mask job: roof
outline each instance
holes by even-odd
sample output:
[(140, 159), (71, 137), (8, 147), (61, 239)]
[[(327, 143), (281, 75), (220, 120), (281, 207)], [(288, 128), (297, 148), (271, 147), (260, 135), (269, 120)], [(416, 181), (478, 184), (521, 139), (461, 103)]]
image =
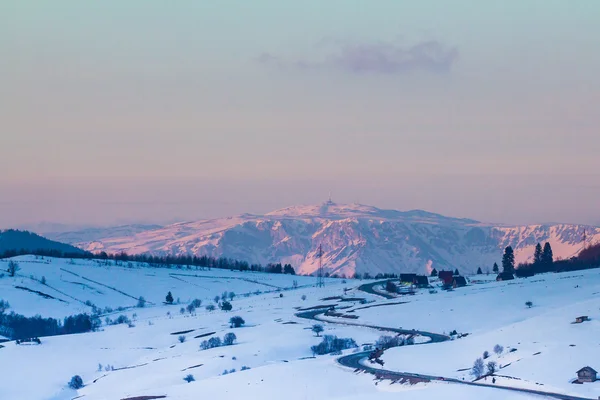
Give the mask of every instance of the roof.
[(441, 279), (445, 279), (447, 277), (452, 277), (454, 273), (453, 271), (439, 271), (438, 273), (438, 277)]
[(425, 276), (416, 276), (414, 282), (418, 284), (428, 284), (429, 282), (428, 278)]
[(455, 276), (453, 279), (456, 284), (459, 285), (466, 285), (467, 283), (466, 278), (462, 276)]
[(577, 375), (578, 374), (582, 372), (590, 372), (596, 374), (597, 374), (597, 371), (592, 368), (588, 366), (587, 366), (577, 371)]

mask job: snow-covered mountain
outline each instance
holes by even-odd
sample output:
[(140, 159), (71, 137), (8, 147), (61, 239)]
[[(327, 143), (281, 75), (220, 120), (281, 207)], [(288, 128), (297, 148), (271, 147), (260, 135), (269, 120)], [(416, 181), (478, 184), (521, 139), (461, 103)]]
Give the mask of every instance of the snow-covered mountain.
[(480, 266), (484, 272), (491, 269), (494, 262), (500, 263), (503, 249), (510, 244), (516, 250), (517, 263), (532, 258), (535, 243), (549, 241), (553, 247), (555, 258), (573, 257), (581, 248), (585, 231), (590, 242), (600, 239), (600, 228), (568, 224), (505, 226), (483, 223), (474, 220), (453, 218), (418, 210), (404, 212), (393, 210), (385, 210), (359, 204), (345, 205), (327, 202), (321, 205), (290, 207), (262, 215), (243, 214), (235, 217), (180, 223), (154, 229), (146, 229), (129, 235), (118, 235), (108, 232), (105, 237), (78, 240), (70, 234), (70, 242), (90, 251), (164, 254), (168, 253), (223, 256), (265, 264), (269, 262), (291, 263), (299, 272), (306, 274), (314, 272), (318, 267), (318, 246), (322, 245), (324, 266), (328, 272), (347, 275), (367, 272), (372, 275), (389, 272), (426, 272), (433, 268), (441, 269), (456, 268), (465, 273), (472, 273)]

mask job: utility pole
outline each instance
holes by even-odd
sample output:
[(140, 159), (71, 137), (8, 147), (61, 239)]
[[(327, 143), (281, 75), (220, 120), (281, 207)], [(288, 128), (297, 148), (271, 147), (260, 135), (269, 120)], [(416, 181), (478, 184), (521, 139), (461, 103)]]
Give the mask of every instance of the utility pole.
[(319, 258), (319, 265), (317, 273), (317, 287), (323, 287), (324, 285), (324, 281), (322, 261), (322, 257), (323, 253), (322, 249), (322, 245), (320, 244), (318, 248), (318, 252), (317, 255)]

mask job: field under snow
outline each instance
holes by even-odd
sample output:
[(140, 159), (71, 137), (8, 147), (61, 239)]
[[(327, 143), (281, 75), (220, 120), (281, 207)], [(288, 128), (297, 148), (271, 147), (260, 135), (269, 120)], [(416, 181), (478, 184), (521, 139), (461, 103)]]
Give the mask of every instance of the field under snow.
[[(600, 382), (578, 385), (570, 383), (582, 366), (600, 367), (600, 270), (545, 275), (509, 282), (495, 282), (491, 276), (472, 277), (470, 286), (449, 292), (422, 290), (415, 295), (391, 300), (359, 291), (360, 281), (327, 280), (324, 288), (314, 288), (314, 278), (260, 273), (178, 269), (106, 266), (93, 261), (44, 260), (27, 257), (16, 258), (22, 268), (17, 278), (0, 278), (0, 298), (10, 302), (11, 310), (21, 314), (60, 317), (91, 310), (86, 300), (101, 308), (125, 307), (124, 311), (111, 313), (110, 319), (125, 313), (135, 325), (103, 326), (98, 332), (42, 338), (42, 345), (19, 345), (7, 341), (0, 349), (0, 399), (65, 400), (78, 397), (85, 400), (130, 399), (139, 396), (164, 396), (168, 399), (228, 398), (344, 399), (348, 400), (379, 399), (533, 399), (533, 395), (445, 382), (421, 383), (414, 385), (375, 381), (373, 376), (340, 366), (332, 355), (314, 357), (309, 347), (321, 341), (309, 329), (314, 322), (296, 317), (299, 308), (336, 304), (342, 313), (359, 318), (317, 317), (333, 322), (324, 324), (326, 334), (354, 338), (359, 345), (375, 342), (385, 332), (341, 322), (447, 333), (453, 330), (470, 335), (451, 341), (393, 348), (383, 353), (384, 369), (472, 381), (468, 370), (486, 349), (501, 367), (496, 374), (496, 384), (572, 395), (592, 399), (600, 396)], [(231, 312), (205, 310), (204, 305), (214, 303), (212, 299), (223, 291), (236, 292)], [(200, 351), (200, 343), (210, 337), (220, 336), (234, 331), (238, 342), (229, 346)], [(194, 297), (203, 300), (203, 306), (193, 314), (178, 312)], [(86, 386), (78, 391), (67, 388), (67, 383), (74, 374), (81, 375)], [(230, 329), (228, 321), (233, 315), (243, 316), (246, 326)], [(168, 290), (182, 302), (177, 305), (162, 304)], [(588, 315), (591, 321), (580, 324), (571, 324), (579, 315)], [(134, 308), (140, 295), (148, 301), (147, 308)], [(320, 300), (332, 296), (345, 296), (356, 301)], [(497, 343), (505, 348), (500, 356), (492, 351)], [(182, 378), (191, 373), (196, 381), (187, 384)], [(533, 308), (525, 307), (525, 301), (533, 301)], [(6, 269), (6, 263), (0, 260), (0, 269)], [(361, 304), (357, 298), (364, 298), (368, 304)], [(39, 282), (44, 275), (47, 285)]]

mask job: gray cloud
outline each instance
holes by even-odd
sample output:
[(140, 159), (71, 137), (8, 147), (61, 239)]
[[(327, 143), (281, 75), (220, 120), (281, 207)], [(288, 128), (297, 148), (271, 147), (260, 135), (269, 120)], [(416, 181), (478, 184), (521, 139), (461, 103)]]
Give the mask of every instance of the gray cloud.
[(392, 42), (349, 44), (337, 43), (334, 49), (330, 50), (327, 56), (322, 61), (314, 60), (298, 59), (294, 60), (286, 59), (270, 53), (263, 53), (256, 59), (259, 63), (283, 69), (300, 69), (304, 70), (311, 69), (332, 68), (354, 74), (400, 74), (418, 71), (423, 71), (433, 73), (447, 73), (458, 59), (458, 50), (454, 47), (448, 47), (434, 40), (421, 42), (410, 46)]

